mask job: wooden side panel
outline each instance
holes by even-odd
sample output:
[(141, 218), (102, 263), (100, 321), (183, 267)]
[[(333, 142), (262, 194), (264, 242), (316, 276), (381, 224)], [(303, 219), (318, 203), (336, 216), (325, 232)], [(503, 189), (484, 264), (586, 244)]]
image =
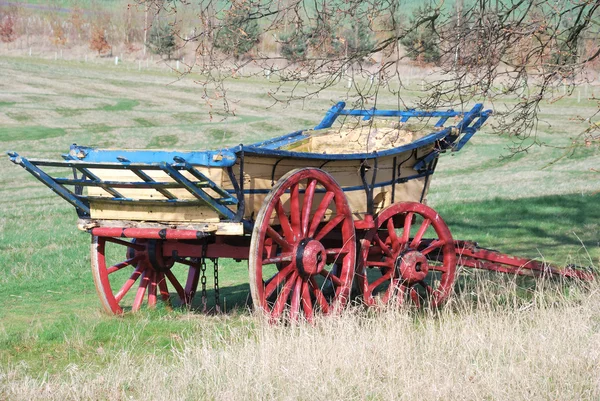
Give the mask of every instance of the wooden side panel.
[[(246, 208), (244, 217), (249, 218), (256, 215), (262, 206), (268, 193), (281, 176), (294, 169), (305, 167), (313, 167), (320, 168), (331, 174), (336, 181), (344, 190), (352, 211), (357, 219), (362, 218), (367, 210), (366, 196), (360, 175), (361, 161), (330, 161), (326, 163), (322, 160), (276, 159), (272, 158), (246, 157), (245, 161), (244, 184), (244, 190), (249, 190), (255, 192), (245, 195)], [(375, 211), (380, 210), (392, 203), (391, 194), (393, 175), (393, 156), (378, 159), (378, 165), (376, 179), (376, 187), (373, 194)], [(418, 201), (421, 197), (425, 183), (425, 178), (417, 178), (404, 183), (395, 184), (395, 202), (406, 201)], [(397, 168), (396, 178), (413, 176), (417, 174), (413, 167), (417, 158), (427, 153), (432, 149), (419, 149), (416, 153), (408, 152), (396, 156)], [(367, 166), (366, 179), (370, 184), (374, 165), (371, 160), (371, 165)], [(223, 184), (224, 188), (231, 188), (228, 178)], [(321, 199), (317, 193), (315, 205)], [(235, 166), (234, 171), (239, 171), (239, 166)]]
[(103, 220), (120, 220), (169, 222), (219, 222), (218, 216), (211, 208), (200, 206), (190, 206), (170, 205), (166, 204), (162, 205), (151, 205), (139, 203), (127, 204), (96, 202), (91, 203), (91, 218)]

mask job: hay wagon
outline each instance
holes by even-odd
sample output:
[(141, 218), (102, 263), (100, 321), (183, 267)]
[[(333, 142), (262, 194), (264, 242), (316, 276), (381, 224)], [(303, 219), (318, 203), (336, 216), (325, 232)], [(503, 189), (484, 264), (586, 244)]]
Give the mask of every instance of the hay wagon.
[(570, 268), (561, 269), (479, 248), (475, 243), (454, 240), (442, 218), (424, 203), (440, 153), (460, 150), (492, 114), (479, 103), (467, 112), (450, 111), (347, 110), (342, 101), (331, 108), (317, 126), (258, 143), (217, 150), (185, 152), (143, 150), (111, 150), (72, 145), (62, 161), (32, 160), (9, 151), (10, 160), (23, 167), (77, 209), (79, 228), (92, 234), (91, 265), (98, 294), (105, 311), (118, 314), (163, 302), (190, 305), (200, 282), (204, 307), (206, 303), (206, 260), (212, 261), (217, 309), (219, 305), (218, 258), (249, 260), (250, 291), (254, 305), (272, 318), (311, 319), (317, 313), (327, 314), (344, 307), (354, 295), (368, 305), (410, 301), (416, 305), (440, 305), (452, 292), (458, 258), (464, 266), (521, 274), (559, 274), (570, 277), (590, 278), (589, 273)]

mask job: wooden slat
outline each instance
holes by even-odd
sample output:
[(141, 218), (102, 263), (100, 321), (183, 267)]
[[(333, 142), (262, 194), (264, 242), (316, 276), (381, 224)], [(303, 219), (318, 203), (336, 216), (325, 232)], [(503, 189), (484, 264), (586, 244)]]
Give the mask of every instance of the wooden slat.
[(114, 220), (153, 221), (158, 222), (219, 222), (219, 218), (216, 212), (209, 207), (200, 206), (160, 205), (126, 204), (94, 202), (90, 204), (91, 216), (93, 219)]

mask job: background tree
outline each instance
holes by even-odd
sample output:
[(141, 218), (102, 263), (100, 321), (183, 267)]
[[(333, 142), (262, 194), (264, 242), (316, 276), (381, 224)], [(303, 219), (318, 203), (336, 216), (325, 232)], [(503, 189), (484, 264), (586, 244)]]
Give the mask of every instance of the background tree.
[(16, 32), (15, 28), (16, 20), (16, 11), (13, 9), (6, 10), (2, 10), (0, 14), (0, 40), (5, 43), (13, 42), (16, 38)]
[(226, 54), (233, 56), (236, 60), (250, 51), (259, 41), (260, 34), (257, 19), (251, 17), (252, 13), (252, 9), (234, 2), (230, 9), (225, 11), (221, 23), (217, 28), (214, 38), (214, 46)]
[(281, 55), (286, 59), (292, 62), (303, 61), (307, 56), (307, 50), (308, 35), (300, 30), (296, 30), (291, 33), (282, 35), (279, 41), (281, 44)]
[(90, 43), (90, 49), (96, 51), (100, 55), (108, 53), (111, 49), (111, 47), (107, 40), (104, 27), (98, 24), (94, 24), (92, 28)]
[(83, 28), (86, 21), (85, 20), (83, 15), (83, 11), (80, 7), (75, 6), (71, 11), (68, 21), (69, 19), (72, 31), (72, 37), (77, 38), (77, 40), (82, 40), (82, 33), (84, 32)]
[(56, 46), (64, 46), (67, 42), (67, 38), (65, 30), (63, 28), (62, 22), (58, 19), (53, 19), (51, 26), (52, 26), (51, 39), (52, 43)]
[[(427, 63), (432, 63), (436, 64), (440, 61), (441, 55), (438, 42), (439, 38), (436, 32), (432, 21), (428, 23), (420, 25), (415, 29), (410, 31), (399, 40), (406, 50), (407, 54), (412, 60)], [(410, 20), (410, 24), (413, 25), (431, 12), (419, 7), (415, 11)]]
[(172, 26), (166, 23), (156, 22), (152, 27), (149, 34), (147, 46), (152, 53), (160, 55), (167, 55), (168, 59), (170, 59), (172, 54), (177, 48), (175, 35)]

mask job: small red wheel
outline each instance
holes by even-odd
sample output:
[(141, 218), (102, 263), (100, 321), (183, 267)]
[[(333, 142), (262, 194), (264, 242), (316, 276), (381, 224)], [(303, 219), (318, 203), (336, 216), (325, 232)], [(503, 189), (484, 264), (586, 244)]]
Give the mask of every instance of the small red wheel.
[(302, 315), (311, 322), (315, 313), (328, 314), (340, 309), (347, 303), (354, 274), (356, 247), (355, 234), (352, 215), (343, 191), (329, 174), (319, 169), (303, 168), (289, 172), (278, 181), (266, 198), (256, 218), (250, 245), (249, 266), (251, 295), (256, 308), (262, 310), (274, 321), (284, 318), (296, 320)]
[[(121, 314), (125, 311), (137, 311), (146, 303), (148, 307), (155, 307), (159, 298), (170, 307), (171, 298), (168, 282), (176, 292), (181, 304), (190, 305), (198, 284), (200, 269), (198, 261), (181, 259), (176, 261), (172, 258), (163, 256), (161, 249), (162, 242), (157, 240), (137, 239), (130, 241), (119, 238), (92, 236), (91, 253), (91, 266), (96, 289), (103, 307), (108, 313)], [(187, 280), (184, 287), (172, 269), (177, 264), (181, 264), (188, 269)]]
[(420, 203), (405, 202), (391, 205), (379, 213), (375, 220), (376, 227), (368, 231), (361, 243), (362, 256), (357, 276), (358, 285), (363, 294), (363, 300), (367, 305), (386, 304), (393, 299), (401, 304), (408, 297), (418, 308), (426, 303), (433, 307), (441, 305), (451, 293), (455, 277), (456, 267), (456, 257), (453, 239), (447, 226), (439, 215), (432, 209)]

